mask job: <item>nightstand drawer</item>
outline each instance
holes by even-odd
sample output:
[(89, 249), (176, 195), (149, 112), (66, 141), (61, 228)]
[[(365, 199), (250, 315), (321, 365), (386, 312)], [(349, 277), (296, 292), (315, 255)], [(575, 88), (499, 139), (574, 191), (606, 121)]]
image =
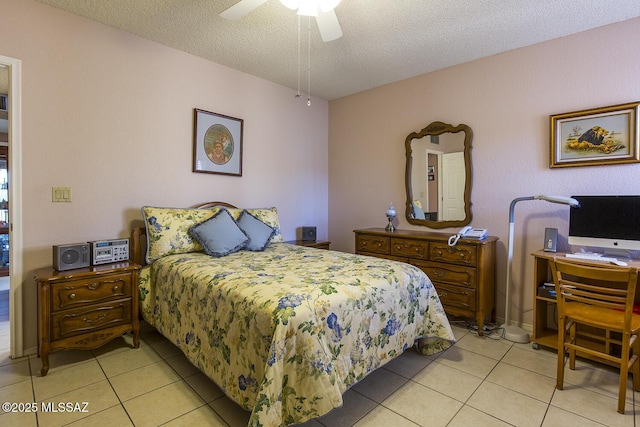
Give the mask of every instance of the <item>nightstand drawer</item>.
[(446, 283), (465, 287), (475, 289), (477, 284), (476, 277), (476, 269), (472, 267), (468, 267), (442, 263), (412, 261), (411, 263), (417, 266), (427, 274), (427, 275), (433, 282)]
[(371, 252), (385, 254), (390, 254), (390, 237), (374, 236), (370, 235), (364, 236), (360, 235), (356, 235), (356, 251)]
[(472, 289), (435, 282), (434, 282), (437, 292), (446, 311), (450, 311), (455, 314), (455, 310), (447, 310), (450, 309), (457, 309), (461, 311), (474, 311), (476, 308), (476, 292)]
[(403, 239), (393, 238), (391, 241), (391, 254), (395, 256), (402, 256), (419, 259), (429, 259), (429, 243), (422, 241), (413, 239)]
[(92, 331), (132, 322), (132, 308), (130, 299), (125, 299), (89, 307), (83, 307), (51, 315), (51, 339), (55, 340), (77, 335)]
[(472, 245), (460, 244), (452, 247), (445, 243), (435, 242), (430, 243), (429, 260), (432, 261), (441, 261), (471, 266), (476, 266), (477, 260), (476, 251), (476, 247)]
[(131, 274), (112, 275), (105, 277), (98, 276), (89, 279), (77, 280), (54, 284), (51, 287), (51, 311), (55, 312), (89, 304), (99, 303), (122, 298), (131, 297)]

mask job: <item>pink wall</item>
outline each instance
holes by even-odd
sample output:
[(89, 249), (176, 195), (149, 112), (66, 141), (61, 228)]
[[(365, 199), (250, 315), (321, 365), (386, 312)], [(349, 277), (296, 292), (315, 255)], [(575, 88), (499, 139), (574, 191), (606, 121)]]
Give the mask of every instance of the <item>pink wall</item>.
[[(24, 300), (25, 348), (34, 350), (36, 343), (36, 295), (31, 270), (51, 264), (53, 244), (128, 236), (132, 226), (141, 223), (140, 207), (144, 205), (188, 207), (206, 201), (226, 201), (242, 207), (277, 206), (284, 239), (295, 239), (298, 226), (317, 225), (319, 238), (327, 238), (328, 164), (328, 102), (314, 98), (311, 108), (295, 98), (293, 90), (157, 44), (31, 0), (0, 0), (0, 54), (22, 60), (23, 176), (24, 282), (21, 286)], [(243, 177), (192, 173), (192, 145), (193, 107), (244, 119)], [(51, 203), (51, 186), (71, 186), (73, 199), (72, 203)]]
[[(381, 227), (387, 222), (384, 213), (390, 201), (403, 211), (399, 229), (415, 229), (404, 218), (405, 187), (404, 180), (405, 155), (404, 142), (406, 136), (437, 120), (455, 124), (464, 123), (471, 127), (474, 133), (473, 150), (472, 225), (489, 229), (490, 234), (499, 236), (496, 303), (498, 319), (503, 317), (509, 204), (516, 197), (541, 194), (640, 194), (640, 164), (549, 169), (549, 115), (636, 101), (640, 101), (640, 64), (637, 53), (640, 49), (640, 18), (494, 56), (403, 81), (329, 102), (329, 236), (334, 249), (354, 251), (354, 228)], [(519, 203), (516, 209), (512, 319), (530, 325), (533, 295), (532, 260), (530, 253), (541, 248), (545, 226), (558, 228), (565, 250), (568, 227), (568, 207), (538, 201)]]

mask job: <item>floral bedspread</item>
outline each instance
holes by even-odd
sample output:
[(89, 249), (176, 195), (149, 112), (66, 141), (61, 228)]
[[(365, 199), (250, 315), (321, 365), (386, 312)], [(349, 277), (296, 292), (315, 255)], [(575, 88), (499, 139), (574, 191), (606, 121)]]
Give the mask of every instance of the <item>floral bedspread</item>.
[(145, 319), (176, 344), (195, 365), (220, 386), (229, 397), (251, 413), (250, 426), (286, 426), (320, 416), (342, 405), (342, 394), (351, 386), (419, 341), (422, 353), (431, 354), (444, 350), (453, 342), (454, 336), (431, 281), (422, 271), (408, 264), (375, 258), (279, 243), (270, 245), (264, 252), (241, 251), (222, 258), (213, 258), (199, 252), (166, 256), (145, 267), (140, 274), (140, 292), (141, 310)]

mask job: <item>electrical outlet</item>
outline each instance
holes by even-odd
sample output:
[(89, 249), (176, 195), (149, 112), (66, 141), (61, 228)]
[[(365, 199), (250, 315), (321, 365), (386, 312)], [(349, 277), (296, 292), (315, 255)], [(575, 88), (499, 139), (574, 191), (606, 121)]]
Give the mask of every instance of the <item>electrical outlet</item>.
[(71, 202), (72, 198), (71, 197), (71, 187), (52, 187), (52, 202)]

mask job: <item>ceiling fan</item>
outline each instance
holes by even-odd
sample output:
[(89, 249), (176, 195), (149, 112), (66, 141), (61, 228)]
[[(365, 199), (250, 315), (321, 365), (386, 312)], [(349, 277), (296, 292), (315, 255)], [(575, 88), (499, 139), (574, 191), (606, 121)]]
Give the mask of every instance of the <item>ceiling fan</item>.
[[(340, 38), (343, 34), (334, 9), (339, 4), (341, 0), (280, 0), (280, 2), (288, 8), (293, 10), (297, 10), (297, 15), (316, 17), (316, 21), (319, 29), (322, 40), (326, 42)], [(236, 20), (241, 18), (266, 2), (268, 0), (240, 0), (239, 2), (222, 12), (220, 16), (226, 19), (232, 20)]]

